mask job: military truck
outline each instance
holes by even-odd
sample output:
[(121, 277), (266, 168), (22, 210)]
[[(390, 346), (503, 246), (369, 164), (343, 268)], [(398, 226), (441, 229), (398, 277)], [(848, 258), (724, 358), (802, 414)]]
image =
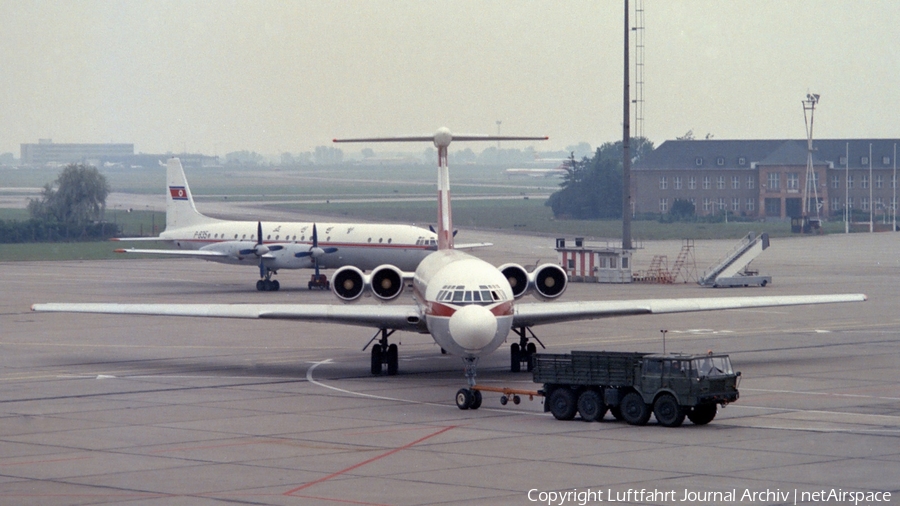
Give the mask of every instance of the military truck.
[(670, 427), (680, 426), (686, 417), (699, 426), (712, 422), (717, 412), (717, 406), (736, 401), (740, 397), (737, 389), (740, 372), (734, 372), (728, 355), (710, 353), (701, 355), (574, 351), (570, 354), (534, 354), (533, 381), (544, 384), (539, 393), (545, 397), (544, 409), (560, 420), (572, 420), (577, 413), (586, 421), (602, 420), (608, 409), (615, 418), (633, 425), (643, 425), (647, 423), (652, 412), (659, 424)]

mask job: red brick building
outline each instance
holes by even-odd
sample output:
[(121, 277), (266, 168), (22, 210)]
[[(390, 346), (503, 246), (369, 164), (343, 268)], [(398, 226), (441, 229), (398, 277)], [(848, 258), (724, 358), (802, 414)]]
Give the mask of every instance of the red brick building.
[[(632, 197), (635, 213), (667, 213), (677, 198), (692, 201), (699, 216), (727, 212), (733, 215), (771, 219), (785, 219), (801, 215), (806, 184), (808, 152), (806, 140), (682, 140), (665, 142), (633, 165), (632, 178)], [(896, 168), (895, 151), (900, 139), (826, 139), (813, 141), (813, 170), (816, 178), (806, 192), (810, 216), (816, 215), (815, 202), (819, 202), (819, 215), (824, 219), (841, 219), (846, 208), (867, 214), (873, 209), (876, 217), (892, 215)]]

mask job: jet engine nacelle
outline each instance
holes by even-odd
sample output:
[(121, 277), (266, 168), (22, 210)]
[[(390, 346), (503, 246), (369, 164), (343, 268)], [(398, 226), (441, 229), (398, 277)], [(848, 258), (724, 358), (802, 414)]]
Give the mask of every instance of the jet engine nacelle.
[(369, 290), (379, 301), (388, 301), (397, 298), (402, 292), (405, 285), (402, 271), (395, 266), (386, 264), (376, 267), (368, 276), (359, 269), (352, 266), (346, 266), (339, 269), (332, 275), (332, 290), (339, 299), (345, 302), (352, 302), (357, 300)]
[(365, 291), (368, 281), (367, 276), (359, 269), (353, 266), (346, 266), (336, 270), (332, 277), (331, 284), (332, 290), (336, 297), (342, 301), (347, 302), (357, 301)]
[(565, 291), (567, 284), (567, 276), (564, 270), (557, 265), (548, 263), (538, 266), (533, 272), (528, 273), (525, 268), (517, 264), (503, 264), (499, 269), (509, 282), (516, 300), (526, 294), (531, 293), (540, 299), (549, 300), (557, 298)]
[(405, 285), (402, 271), (395, 266), (386, 264), (377, 267), (371, 272), (369, 285), (375, 297), (383, 301), (388, 301), (397, 298), (403, 291)]

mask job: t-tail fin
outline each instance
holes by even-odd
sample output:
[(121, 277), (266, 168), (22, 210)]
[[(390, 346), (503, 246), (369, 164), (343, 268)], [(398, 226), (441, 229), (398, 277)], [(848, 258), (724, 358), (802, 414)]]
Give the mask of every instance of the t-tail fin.
[(438, 150), (438, 219), (437, 228), (438, 242), (438, 250), (448, 250), (454, 248), (453, 237), (452, 213), (450, 199), (449, 171), (447, 161), (448, 147), (453, 140), (464, 141), (508, 141), (531, 140), (547, 140), (546, 136), (539, 137), (470, 135), (454, 135), (445, 127), (440, 127), (434, 135), (426, 136), (415, 136), (343, 139), (334, 139), (335, 143), (344, 142), (421, 142), (425, 141), (432, 142)]
[(166, 229), (168, 230), (218, 221), (206, 216), (197, 211), (179, 158), (170, 158), (167, 163)]

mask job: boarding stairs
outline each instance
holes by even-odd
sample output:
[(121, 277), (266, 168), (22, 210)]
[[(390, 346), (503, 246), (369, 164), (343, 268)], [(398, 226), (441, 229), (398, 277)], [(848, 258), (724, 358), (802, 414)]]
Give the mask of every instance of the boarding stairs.
[(697, 283), (704, 286), (726, 286), (727, 280), (746, 275), (743, 273), (747, 267), (761, 252), (769, 247), (769, 238), (767, 232), (757, 236), (750, 231), (726, 256), (723, 260), (707, 269)]

